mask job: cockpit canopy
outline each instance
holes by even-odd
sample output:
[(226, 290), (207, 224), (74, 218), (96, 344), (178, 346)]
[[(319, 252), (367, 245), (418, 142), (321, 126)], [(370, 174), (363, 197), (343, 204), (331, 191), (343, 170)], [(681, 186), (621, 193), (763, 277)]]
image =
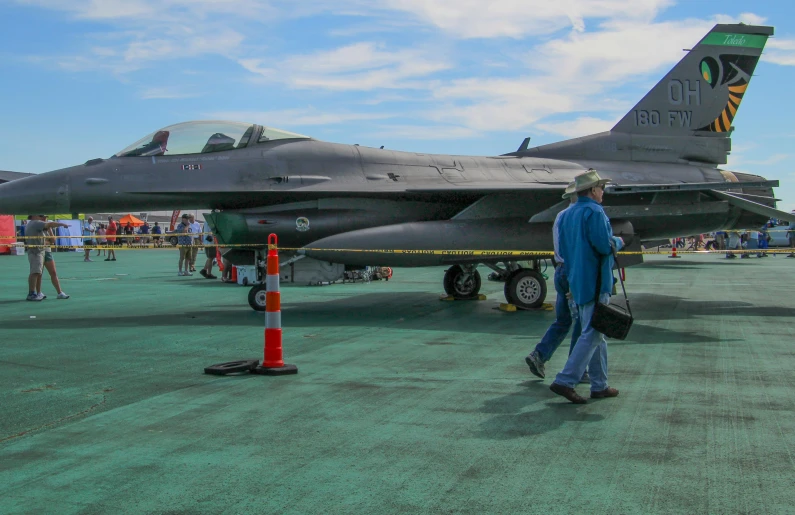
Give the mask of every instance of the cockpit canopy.
[(308, 139), (310, 137), (286, 131), (245, 123), (221, 121), (195, 121), (168, 126), (147, 136), (127, 147), (114, 156), (119, 157), (203, 154), (244, 148), (251, 143), (285, 139)]

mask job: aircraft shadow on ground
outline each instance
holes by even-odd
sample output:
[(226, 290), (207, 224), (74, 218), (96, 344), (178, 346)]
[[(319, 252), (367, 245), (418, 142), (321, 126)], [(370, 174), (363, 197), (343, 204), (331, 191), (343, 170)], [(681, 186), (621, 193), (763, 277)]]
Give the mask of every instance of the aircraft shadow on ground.
[(660, 320), (689, 319), (697, 317), (722, 316), (722, 315), (737, 316), (795, 317), (795, 308), (783, 306), (761, 306), (742, 301), (726, 300), (709, 301), (705, 300), (690, 300), (675, 296), (649, 293), (630, 293), (632, 311), (637, 320)]
[[(387, 292), (354, 295), (314, 302), (294, 302), (282, 304), (284, 328), (353, 327), (381, 327), (385, 328), (515, 336), (524, 336), (531, 333), (543, 334), (552, 319), (552, 313), (544, 311), (509, 314), (496, 312), (478, 301), (440, 302), (438, 293), (418, 292)], [(642, 323), (648, 320), (686, 319), (698, 316), (728, 315), (795, 317), (795, 308), (755, 306), (749, 303), (732, 301), (690, 301), (671, 296), (652, 294), (634, 294), (632, 306), (637, 320), (627, 341), (611, 341), (611, 345), (662, 343), (682, 343), (717, 342), (718, 338), (693, 332), (666, 329)], [(107, 319), (93, 317), (41, 318), (37, 321), (37, 329), (85, 329), (101, 327), (140, 327), (145, 326), (166, 327), (199, 326), (220, 327), (264, 327), (264, 315), (245, 306), (226, 305), (202, 308), (198, 310), (124, 316)], [(6, 329), (30, 329), (30, 320), (18, 320), (6, 320), (3, 324)]]
[[(527, 381), (522, 384), (526, 389), (487, 400), (478, 411), (495, 415), (480, 424), (479, 430), (475, 432), (475, 436), (482, 439), (503, 440), (533, 436), (557, 430), (566, 423), (594, 423), (604, 420), (604, 415), (585, 412), (581, 406), (574, 405), (550, 392), (547, 384), (536, 381)], [(528, 407), (544, 403), (544, 409), (528, 411)]]
[[(653, 261), (645, 262), (636, 266), (646, 269), (674, 269), (697, 270), (708, 269), (714, 266), (735, 266), (744, 265), (753, 262), (752, 259), (758, 259), (754, 257), (749, 259), (725, 259), (706, 262), (702, 261), (673, 260), (669, 261)], [(636, 267), (630, 267), (630, 271)]]

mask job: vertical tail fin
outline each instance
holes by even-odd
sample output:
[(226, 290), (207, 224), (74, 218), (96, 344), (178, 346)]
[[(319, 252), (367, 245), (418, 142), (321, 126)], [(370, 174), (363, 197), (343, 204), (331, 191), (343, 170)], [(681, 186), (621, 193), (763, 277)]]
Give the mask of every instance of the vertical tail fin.
[(768, 37), (773, 35), (773, 27), (738, 24), (728, 25), (718, 24), (611, 130), (622, 133), (656, 136), (690, 136), (697, 132), (728, 133)]

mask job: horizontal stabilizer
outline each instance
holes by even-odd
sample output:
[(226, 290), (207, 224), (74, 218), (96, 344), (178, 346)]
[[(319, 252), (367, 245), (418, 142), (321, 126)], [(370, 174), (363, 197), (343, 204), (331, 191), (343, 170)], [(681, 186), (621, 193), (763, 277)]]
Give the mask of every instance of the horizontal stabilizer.
[(749, 212), (770, 218), (785, 220), (791, 223), (795, 223), (795, 214), (782, 211), (751, 201), (730, 193), (712, 190), (711, 193), (719, 198), (727, 201), (733, 205)]
[(629, 194), (684, 191), (708, 191), (734, 189), (768, 187), (779, 187), (779, 180), (771, 180), (769, 181), (724, 182), (696, 183), (651, 184), (635, 185), (608, 185), (605, 189), (608, 194)]

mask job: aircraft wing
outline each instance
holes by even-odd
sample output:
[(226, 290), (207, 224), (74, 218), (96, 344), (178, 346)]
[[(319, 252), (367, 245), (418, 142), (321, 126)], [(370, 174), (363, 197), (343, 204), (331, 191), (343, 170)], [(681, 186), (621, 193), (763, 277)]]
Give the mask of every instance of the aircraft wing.
[(768, 181), (721, 182), (687, 183), (657, 184), (621, 185), (609, 185), (605, 188), (607, 193), (612, 194), (629, 194), (648, 193), (667, 192), (690, 191), (711, 191), (747, 188), (772, 187), (772, 188), (779, 187), (779, 180), (770, 180)]
[[(795, 214), (791, 213), (787, 213), (770, 207), (741, 197), (735, 194), (713, 190), (709, 192), (715, 196), (728, 202), (728, 203), (745, 210), (759, 215), (795, 223)], [(779, 181), (768, 181), (777, 183)]]

